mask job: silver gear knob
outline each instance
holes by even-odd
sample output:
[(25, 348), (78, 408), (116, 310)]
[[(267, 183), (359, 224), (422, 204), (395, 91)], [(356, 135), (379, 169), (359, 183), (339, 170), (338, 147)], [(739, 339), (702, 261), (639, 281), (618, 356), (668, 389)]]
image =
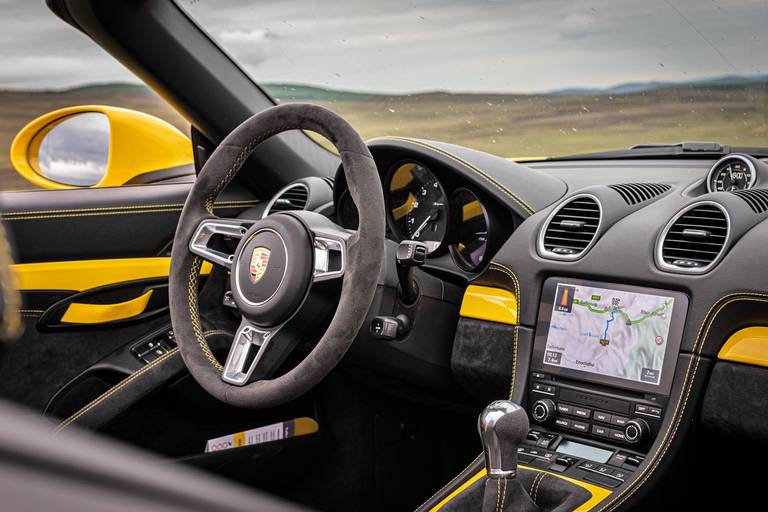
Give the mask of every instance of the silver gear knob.
[(501, 400), (490, 403), (478, 417), (478, 428), (483, 446), (488, 478), (515, 477), (517, 469), (517, 450), (529, 431), (529, 422), (526, 412), (520, 405), (508, 400)]

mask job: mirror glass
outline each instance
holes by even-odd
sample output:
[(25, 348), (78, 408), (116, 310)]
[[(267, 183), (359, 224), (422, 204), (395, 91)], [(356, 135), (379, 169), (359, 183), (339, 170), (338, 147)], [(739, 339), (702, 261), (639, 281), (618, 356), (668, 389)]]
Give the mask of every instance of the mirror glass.
[(47, 127), (40, 134), (39, 146), (35, 155), (30, 159), (33, 167), (40, 174), (50, 180), (67, 185), (78, 186), (89, 186), (97, 184), (106, 174), (109, 155), (110, 123), (106, 115), (96, 112), (86, 112), (67, 117), (51, 126)]

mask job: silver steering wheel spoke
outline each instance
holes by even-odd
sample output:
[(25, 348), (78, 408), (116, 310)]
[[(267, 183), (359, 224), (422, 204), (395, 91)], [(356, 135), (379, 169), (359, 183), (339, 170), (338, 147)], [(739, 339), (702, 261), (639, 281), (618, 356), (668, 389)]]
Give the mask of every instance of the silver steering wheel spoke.
[(236, 219), (206, 218), (199, 223), (189, 243), (189, 251), (214, 264), (219, 265), (227, 269), (231, 269), (234, 254), (224, 252), (214, 248), (211, 245), (215, 237), (223, 237), (240, 240), (255, 221), (244, 219)]
[(270, 347), (276, 334), (280, 331), (282, 325), (270, 328), (263, 328), (255, 325), (243, 318), (234, 338), (221, 376), (223, 381), (238, 386), (242, 386), (250, 382), (252, 375)]

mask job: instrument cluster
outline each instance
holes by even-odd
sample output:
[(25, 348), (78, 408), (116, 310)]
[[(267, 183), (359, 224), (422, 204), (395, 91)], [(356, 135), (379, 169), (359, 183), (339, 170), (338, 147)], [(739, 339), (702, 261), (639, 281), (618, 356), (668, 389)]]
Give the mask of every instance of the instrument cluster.
[[(425, 243), (431, 256), (437, 256), (449, 252), (455, 264), (463, 270), (471, 272), (479, 270), (488, 260), (489, 238), (491, 217), (480, 193), (474, 191), (461, 182), (442, 175), (443, 181), (424, 163), (414, 160), (401, 160), (390, 167), (384, 176), (383, 183), (387, 212), (387, 224), (392, 238), (397, 241), (408, 240), (417, 240)], [(344, 189), (337, 202), (337, 214), (339, 223), (347, 229), (357, 228), (357, 209), (352, 201), (348, 191)]]

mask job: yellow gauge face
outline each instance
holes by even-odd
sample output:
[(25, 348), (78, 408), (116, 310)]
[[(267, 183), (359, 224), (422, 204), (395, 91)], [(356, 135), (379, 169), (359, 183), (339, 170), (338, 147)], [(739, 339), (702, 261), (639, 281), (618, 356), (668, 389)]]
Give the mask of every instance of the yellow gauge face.
[(426, 245), (431, 253), (442, 245), (448, 227), (449, 211), (447, 198), (443, 188), (436, 176), (424, 165), (413, 162), (399, 164), (389, 175), (388, 188), (388, 202), (393, 230), (398, 238), (423, 241)]

